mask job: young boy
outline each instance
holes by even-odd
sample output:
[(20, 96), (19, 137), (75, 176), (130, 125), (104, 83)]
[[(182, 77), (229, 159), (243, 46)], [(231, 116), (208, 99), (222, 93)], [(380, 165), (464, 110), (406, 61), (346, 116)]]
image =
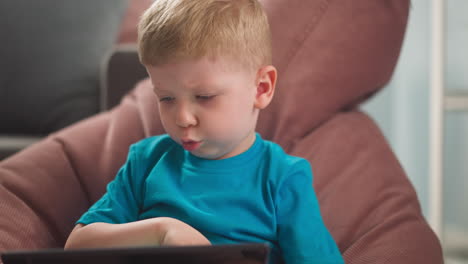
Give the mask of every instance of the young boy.
[(311, 168), (305, 159), (286, 155), (278, 145), (262, 139), (255, 131), (259, 111), (269, 104), (274, 94), (277, 75), (276, 69), (271, 65), (271, 41), (267, 18), (260, 4), (255, 0), (156, 0), (142, 17), (139, 27), (139, 55), (149, 74), (158, 100), (161, 120), (168, 135), (150, 137), (131, 146), (127, 162), (108, 186), (106, 194), (79, 219), (67, 242), (66, 247), (105, 247), (151, 245), (194, 245), (251, 242), (269, 243), (272, 248), (272, 262), (282, 258), (287, 264), (300, 263), (343, 263), (340, 253), (322, 220), (317, 199), (312, 188)]

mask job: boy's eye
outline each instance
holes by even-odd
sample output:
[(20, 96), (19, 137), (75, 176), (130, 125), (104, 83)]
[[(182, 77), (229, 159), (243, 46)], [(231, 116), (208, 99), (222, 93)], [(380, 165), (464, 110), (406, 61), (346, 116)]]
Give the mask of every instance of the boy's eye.
[(162, 97), (158, 100), (161, 102), (170, 102), (174, 100), (176, 98), (172, 97)]
[(215, 97), (215, 95), (197, 95), (196, 98), (202, 100), (207, 100), (211, 99)]

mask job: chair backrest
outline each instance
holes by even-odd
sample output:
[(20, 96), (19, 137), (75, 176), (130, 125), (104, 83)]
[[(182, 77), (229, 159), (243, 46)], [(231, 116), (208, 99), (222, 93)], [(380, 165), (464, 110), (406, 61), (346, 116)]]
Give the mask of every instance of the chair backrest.
[(269, 15), (273, 35), (274, 55), (274, 64), (279, 68), (278, 89), (272, 105), (263, 112), (258, 127), (262, 133), (287, 147), (292, 141), (303, 137), (336, 113), (351, 108), (380, 89), (389, 81), (398, 58), (407, 23), (409, 0), (372, 1), (362, 0), (349, 2), (320, 0), (313, 1), (293, 0), (289, 1), (277, 0), (262, 0)]

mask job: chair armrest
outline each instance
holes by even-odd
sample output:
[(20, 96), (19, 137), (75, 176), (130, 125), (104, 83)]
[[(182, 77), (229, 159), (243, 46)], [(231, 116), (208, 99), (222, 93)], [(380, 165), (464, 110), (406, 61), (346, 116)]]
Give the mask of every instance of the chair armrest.
[(43, 138), (41, 137), (37, 136), (20, 136), (0, 135), (0, 161), (23, 149), (32, 144), (37, 142)]
[(122, 97), (134, 87), (137, 82), (148, 76), (146, 70), (139, 60), (136, 45), (120, 45), (115, 48), (104, 61), (101, 70), (100, 97), (100, 107), (101, 111), (107, 110), (119, 104)]

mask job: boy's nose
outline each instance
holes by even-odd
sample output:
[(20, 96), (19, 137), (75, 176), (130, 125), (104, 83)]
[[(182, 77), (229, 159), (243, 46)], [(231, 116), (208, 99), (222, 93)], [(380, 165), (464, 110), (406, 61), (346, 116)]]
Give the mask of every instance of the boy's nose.
[(177, 126), (185, 128), (187, 127), (194, 126), (197, 124), (197, 120), (190, 107), (184, 104), (181, 104), (178, 108), (176, 114), (176, 118), (175, 118)]

